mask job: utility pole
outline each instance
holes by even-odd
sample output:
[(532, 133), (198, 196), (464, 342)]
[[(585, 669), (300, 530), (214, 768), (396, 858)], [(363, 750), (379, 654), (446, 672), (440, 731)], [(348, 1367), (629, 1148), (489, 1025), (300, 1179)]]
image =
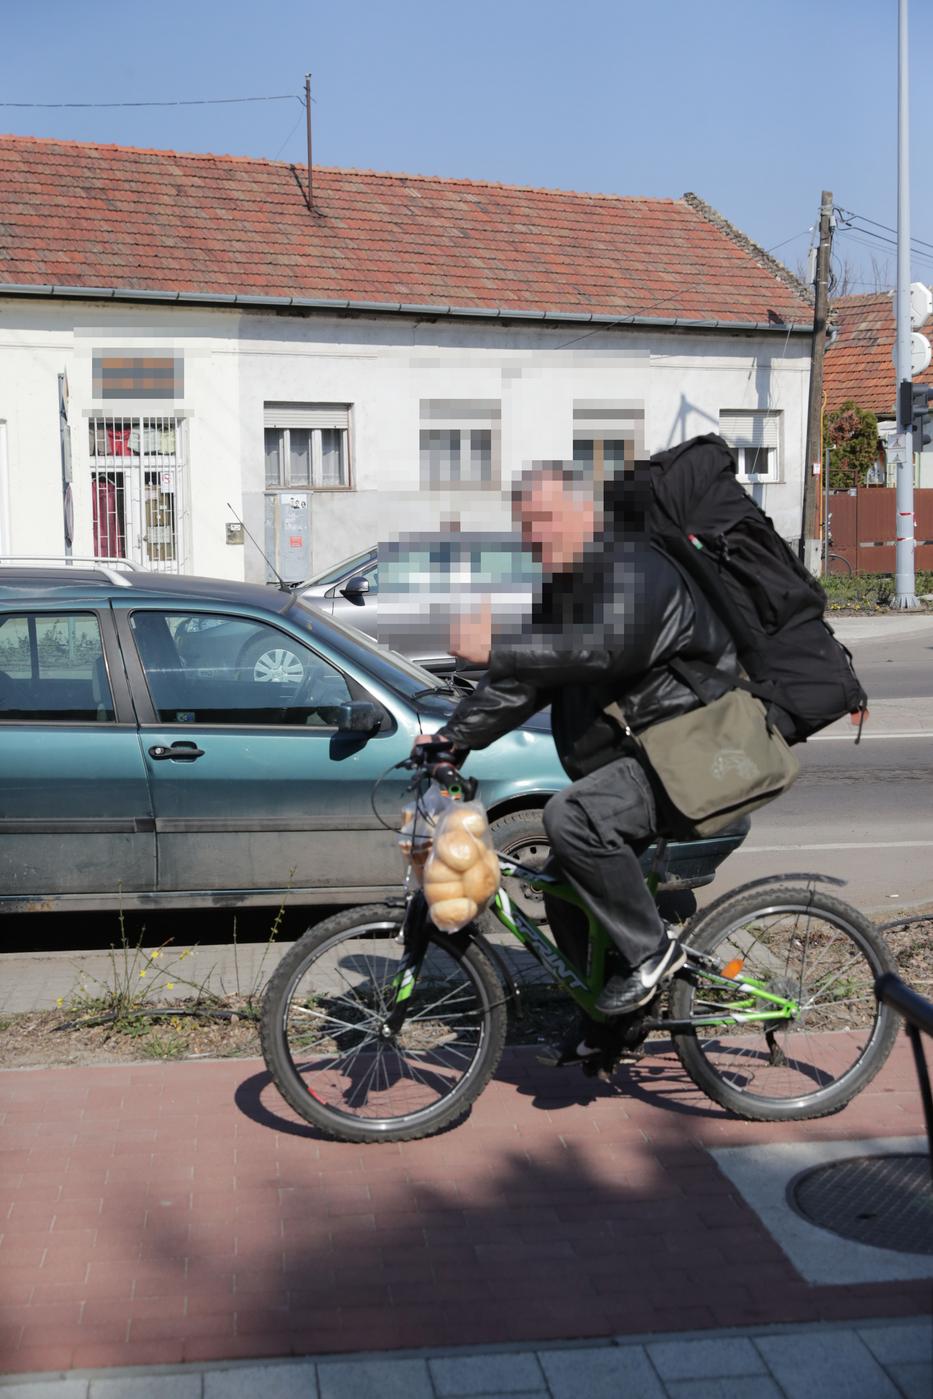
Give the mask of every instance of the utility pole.
[(819, 241), (816, 260), (814, 317), (809, 388), (800, 557), (805, 566), (815, 575), (819, 570), (819, 511), (821, 460), (820, 444), (822, 423), (823, 371), (826, 338), (832, 233), (834, 224), (832, 192), (824, 190), (821, 197), (819, 224)]
[(311, 104), (311, 73), (306, 73), (305, 80), (306, 130), (307, 134), (307, 204), (309, 211), (313, 211), (312, 157), (312, 127)]
[(914, 478), (912, 416), (908, 412), (905, 419), (902, 404), (907, 395), (901, 393), (900, 385), (913, 379), (911, 344), (910, 287), (909, 116), (908, 0), (899, 0), (898, 17), (898, 206), (897, 231), (896, 340), (895, 345), (898, 417), (898, 432), (895, 440), (896, 462), (895, 594), (893, 607), (911, 611), (919, 606), (915, 588), (914, 496)]

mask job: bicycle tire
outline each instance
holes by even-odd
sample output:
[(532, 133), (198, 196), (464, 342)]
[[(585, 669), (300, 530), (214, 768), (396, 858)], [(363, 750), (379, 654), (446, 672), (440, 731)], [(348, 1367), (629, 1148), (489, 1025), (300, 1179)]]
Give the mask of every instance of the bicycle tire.
[[(890, 1054), (898, 1029), (898, 1017), (888, 1006), (878, 1006), (869, 1042), (855, 1064), (833, 1083), (815, 1093), (788, 1100), (754, 1096), (735, 1088), (713, 1068), (703, 1051), (695, 1029), (672, 1032), (673, 1045), (683, 1067), (696, 1086), (716, 1103), (745, 1120), (771, 1122), (815, 1119), (837, 1113), (875, 1078)], [(779, 887), (719, 901), (683, 940), (699, 952), (710, 954), (739, 921), (777, 911), (809, 911), (826, 914), (849, 933), (850, 939), (866, 953), (874, 975), (896, 970), (892, 954), (872, 923), (855, 909), (821, 890)], [(682, 976), (672, 983), (668, 1010), (673, 1020), (689, 1019), (693, 998), (693, 986)]]
[(502, 984), (489, 958), (468, 934), (447, 935), (432, 929), (429, 942), (457, 961), (466, 971), (480, 995), (483, 1005), (478, 1053), (455, 1089), (427, 1108), (404, 1119), (360, 1118), (332, 1109), (312, 1095), (293, 1062), (287, 1043), (286, 1020), (292, 989), (312, 966), (318, 953), (340, 941), (349, 942), (353, 933), (375, 923), (402, 925), (403, 911), (380, 904), (342, 911), (309, 930), (286, 952), (265, 991), (260, 1022), (260, 1040), (265, 1063), (278, 1092), (295, 1111), (329, 1138), (359, 1144), (409, 1141), (431, 1136), (462, 1118), (488, 1083), (498, 1066), (505, 1040), (507, 1017)]

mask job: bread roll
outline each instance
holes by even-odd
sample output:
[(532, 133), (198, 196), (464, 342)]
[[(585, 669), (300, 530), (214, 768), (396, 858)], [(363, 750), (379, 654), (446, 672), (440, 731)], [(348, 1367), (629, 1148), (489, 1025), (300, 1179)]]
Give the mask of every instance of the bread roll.
[(436, 843), (437, 853), (444, 862), (453, 869), (459, 872), (467, 870), (480, 860), (479, 847), (471, 834), (463, 830), (444, 831)]
[(450, 867), (434, 853), (425, 866), (425, 882), (441, 884), (453, 882), (459, 882), (461, 872)]
[(463, 873), (462, 880), (464, 895), (478, 904), (485, 904), (496, 891), (498, 884), (498, 872), (494, 874), (486, 860), (481, 859), (472, 867)]
[(431, 917), (434, 924), (439, 930), (451, 932), (457, 931), (467, 925), (476, 915), (478, 911), (477, 905), (473, 900), (466, 898), (445, 900), (431, 908)]
[(447, 829), (462, 829), (478, 837), (482, 837), (488, 829), (488, 822), (484, 812), (473, 807), (462, 808), (454, 807), (445, 814), (445, 824)]
[(466, 889), (462, 881), (459, 877), (456, 881), (441, 883), (424, 882), (425, 894), (432, 908), (435, 904), (445, 901), (467, 897)]

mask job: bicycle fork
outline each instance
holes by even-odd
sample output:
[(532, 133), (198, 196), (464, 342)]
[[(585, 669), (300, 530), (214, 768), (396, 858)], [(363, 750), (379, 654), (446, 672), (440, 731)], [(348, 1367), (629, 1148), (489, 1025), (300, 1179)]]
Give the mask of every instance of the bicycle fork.
[(387, 1038), (398, 1033), (405, 1021), (411, 997), (415, 987), (427, 949), (429, 940), (429, 924), (427, 904), (423, 894), (419, 891), (409, 900), (399, 937), (406, 948), (398, 970), (390, 982), (392, 997), (391, 1005), (383, 1023), (383, 1035)]

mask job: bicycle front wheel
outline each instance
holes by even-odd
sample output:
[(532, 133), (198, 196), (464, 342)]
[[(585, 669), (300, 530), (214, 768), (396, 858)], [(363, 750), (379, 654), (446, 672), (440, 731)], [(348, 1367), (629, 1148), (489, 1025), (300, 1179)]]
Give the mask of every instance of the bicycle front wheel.
[(401, 910), (374, 906), (342, 912), (308, 931), (284, 956), (264, 995), (260, 1031), (264, 1059), (278, 1089), (293, 1109), (331, 1138), (353, 1142), (398, 1141), (427, 1137), (460, 1118), (490, 1080), (501, 1055), (507, 1025), (502, 986), (488, 958), (472, 940), (433, 932), (400, 1031), (391, 1034), (385, 1022), (394, 1002), (404, 950), (398, 937), (403, 917)]
[(769, 1006), (702, 977), (676, 979), (669, 998), (672, 1020), (722, 1016), (722, 1024), (697, 1026), (672, 1034), (677, 1054), (694, 1083), (713, 1100), (742, 1117), (763, 1122), (823, 1117), (841, 1109), (875, 1077), (887, 1058), (897, 1031), (897, 1015), (876, 1002), (873, 982), (883, 972), (895, 969), (889, 949), (873, 925), (854, 909), (820, 890), (777, 888), (724, 900), (698, 921), (687, 945), (729, 969), (738, 983), (752, 984), (796, 1003), (797, 1014), (781, 1021), (730, 1021), (726, 1006), (751, 1000), (753, 1013)]

